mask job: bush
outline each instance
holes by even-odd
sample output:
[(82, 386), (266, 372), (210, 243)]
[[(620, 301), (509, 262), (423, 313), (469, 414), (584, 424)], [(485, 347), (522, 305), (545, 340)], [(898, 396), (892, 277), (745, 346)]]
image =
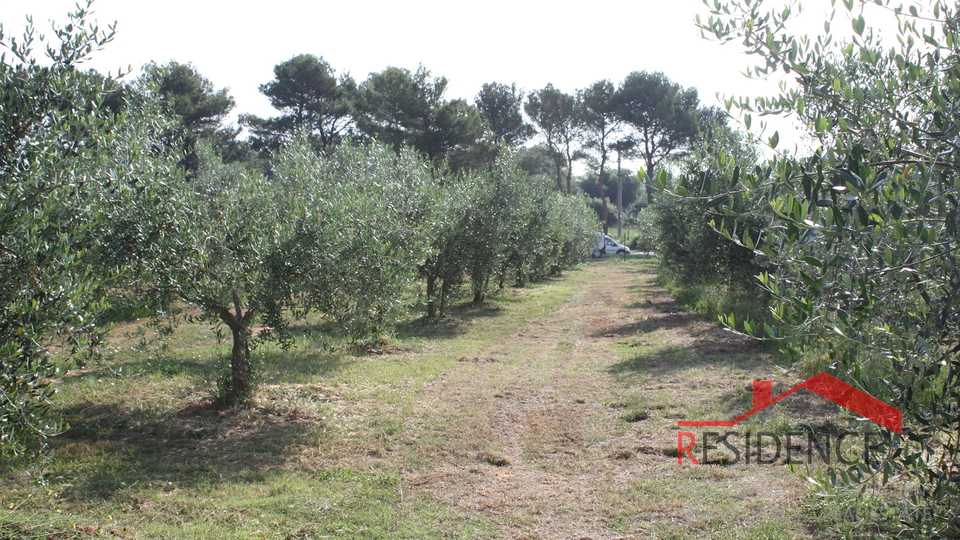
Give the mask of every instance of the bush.
[[(664, 195), (654, 205), (641, 212), (651, 224), (647, 236), (657, 256), (661, 284), (665, 285), (678, 300), (712, 318), (731, 311), (763, 318), (765, 313), (768, 295), (757, 279), (758, 275), (769, 270), (769, 261), (743, 246), (728, 241), (713, 228), (717, 222), (723, 223), (723, 217), (712, 215), (704, 202), (689, 201), (684, 203)], [(754, 218), (750, 224), (762, 229), (762, 222)]]

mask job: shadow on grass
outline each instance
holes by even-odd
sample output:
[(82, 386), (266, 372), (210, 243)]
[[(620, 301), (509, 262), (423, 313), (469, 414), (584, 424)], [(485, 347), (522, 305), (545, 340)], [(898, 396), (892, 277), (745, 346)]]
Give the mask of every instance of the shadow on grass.
[(640, 299), (626, 308), (636, 311), (641, 320), (605, 329), (592, 337), (632, 337), (637, 338), (656, 332), (683, 329), (693, 340), (688, 348), (699, 356), (708, 357), (719, 355), (758, 355), (763, 353), (764, 349), (760, 341), (732, 332), (688, 309), (669, 295), (662, 287), (650, 282), (630, 287), (631, 294)]
[(652, 352), (640, 354), (613, 365), (608, 369), (609, 373), (619, 375), (627, 374), (646, 373), (653, 375), (660, 375), (670, 371), (679, 370), (691, 367), (705, 365), (704, 359), (698, 358), (690, 349), (675, 347), (666, 347)]
[[(651, 278), (649, 282), (640, 283), (629, 287), (629, 293), (639, 300), (630, 306), (636, 308), (651, 307), (664, 312), (673, 312), (686, 309), (683, 305), (670, 295), (662, 286), (657, 284), (654, 278)], [(636, 274), (641, 275), (651, 275), (655, 274), (655, 269), (643, 269), (637, 270)]]
[(539, 282), (530, 288), (507, 288), (491, 294), (487, 301), (479, 305), (475, 304), (471, 301), (458, 302), (447, 308), (443, 316), (432, 318), (423, 316), (397, 325), (397, 337), (402, 340), (416, 338), (443, 339), (454, 339), (464, 334), (471, 323), (482, 320), (493, 319), (500, 316), (512, 305), (522, 302), (526, 294), (534, 290), (536, 286), (550, 284), (554, 279), (548, 279)]
[(149, 358), (139, 358), (125, 361), (112, 358), (77, 369), (70, 369), (66, 371), (60, 380), (62, 385), (79, 384), (89, 380), (114, 379), (137, 376), (158, 376), (165, 377), (181, 375), (195, 379), (201, 379), (211, 371), (213, 362), (208, 358), (180, 358), (174, 355), (169, 357), (163, 356), (156, 356)]
[[(111, 362), (101, 365), (93, 365), (87, 368), (69, 371), (61, 380), (64, 385), (81, 384), (87, 381), (109, 378), (118, 380), (130, 377), (164, 377), (183, 376), (199, 384), (207, 384), (218, 379), (229, 367), (230, 344), (202, 348), (201, 354), (188, 358), (182, 357), (195, 351), (120, 362)], [(251, 352), (252, 358), (259, 369), (263, 380), (278, 383), (298, 383), (307, 382), (337, 371), (354, 362), (353, 357), (341, 352), (326, 350), (313, 345), (296, 344), (287, 349), (283, 349), (273, 342), (259, 346)]]
[[(779, 376), (772, 373), (769, 361), (756, 353), (702, 355), (692, 348), (668, 346), (657, 350), (636, 355), (609, 367), (607, 372), (628, 379), (641, 375), (641, 380), (657, 382), (674, 389), (677, 406), (682, 409), (701, 400), (701, 394), (712, 395), (708, 403), (693, 407), (705, 407), (712, 412), (706, 417), (689, 417), (689, 412), (679, 415), (679, 419), (728, 421), (750, 410), (753, 405), (753, 380), (774, 380), (773, 395), (777, 395), (790, 389), (801, 381), (791, 376)], [(739, 425), (739, 429), (786, 433), (792, 430), (837, 430), (839, 406), (807, 390), (802, 390), (784, 398), (777, 403), (751, 416), (750, 421)], [(850, 424), (848, 429), (856, 429), (855, 424)]]
[(253, 352), (258, 356), (263, 378), (276, 383), (299, 383), (310, 382), (340, 370), (356, 361), (354, 357), (342, 353), (324, 350), (309, 346), (296, 345), (285, 350), (272, 344)]
[(704, 320), (700, 316), (692, 312), (664, 310), (647, 317), (643, 320), (606, 329), (593, 337), (611, 334), (618, 337), (634, 336), (640, 334), (646, 334), (662, 330), (671, 330), (677, 328), (689, 327), (693, 323)]
[(607, 372), (617, 375), (647, 375), (656, 378), (674, 374), (692, 368), (707, 368), (743, 370), (747, 372), (754, 371), (770, 364), (759, 353), (763, 351), (757, 346), (743, 350), (732, 348), (724, 348), (723, 344), (718, 344), (715, 338), (710, 337), (712, 330), (706, 333), (689, 347), (665, 346), (652, 351), (639, 353), (609, 367)]
[[(208, 347), (183, 353), (192, 357), (138, 359), (122, 364), (123, 373), (133, 373), (137, 376), (116, 376), (121, 365), (90, 369), (64, 378), (63, 383), (79, 396), (58, 411), (71, 428), (50, 441), (47, 463), (57, 484), (69, 486), (69, 496), (79, 500), (111, 498), (129, 486), (163, 484), (180, 488), (227, 480), (242, 482), (254, 472), (280, 467), (305, 445), (317, 444), (324, 428), (324, 412), (337, 397), (316, 382), (356, 360), (351, 356), (300, 344), (285, 351), (274, 344), (265, 344), (252, 351), (263, 380), (253, 407), (218, 410), (212, 397), (220, 370), (227, 366), (228, 346)], [(84, 389), (97, 389), (101, 384), (116, 385), (118, 389), (105, 403), (102, 396), (86, 396)], [(181, 376), (191, 381), (177, 384), (176, 396), (166, 394), (163, 380)]]
[(270, 405), (245, 409), (218, 410), (210, 400), (201, 400), (168, 415), (150, 418), (119, 404), (81, 404), (63, 411), (64, 416), (71, 424), (71, 428), (51, 442), (47, 469), (60, 485), (68, 487), (65, 496), (80, 501), (115, 498), (128, 487), (170, 486), (163, 489), (189, 489), (195, 486), (226, 481), (242, 482), (261, 472), (281, 466), (304, 445), (316, 441), (323, 426), (321, 421), (290, 409)]
[[(668, 400), (672, 414), (669, 418), (707, 420), (730, 420), (750, 409), (752, 396), (751, 389), (732, 377), (733, 373), (758, 371), (765, 363), (756, 355), (701, 355), (691, 348), (671, 346), (661, 348), (632, 356), (608, 368), (609, 373), (643, 385), (647, 383), (645, 392), (651, 395), (662, 392), (670, 396)], [(698, 407), (705, 407), (711, 411), (708, 418), (690, 417)], [(711, 396), (708, 403), (699, 403), (705, 394)]]

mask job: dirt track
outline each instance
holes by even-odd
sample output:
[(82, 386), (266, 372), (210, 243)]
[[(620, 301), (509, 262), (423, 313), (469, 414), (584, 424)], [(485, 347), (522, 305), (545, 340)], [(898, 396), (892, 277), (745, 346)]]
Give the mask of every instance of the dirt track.
[[(502, 524), (503, 538), (528, 539), (572, 538), (576, 539), (657, 538), (660, 524), (674, 522), (682, 529), (696, 524), (698, 517), (680, 501), (656, 496), (624, 505), (622, 499), (638, 480), (668, 485), (672, 478), (690, 483), (691, 468), (678, 466), (675, 452), (677, 404), (670, 400), (710, 398), (710, 386), (734, 384), (721, 374), (719, 382), (704, 376), (690, 380), (668, 365), (672, 359), (653, 360), (641, 376), (622, 377), (627, 346), (655, 339), (657, 346), (689, 352), (691, 359), (709, 356), (711, 365), (721, 363), (725, 354), (740, 360), (760, 354), (756, 347), (681, 309), (633, 265), (606, 263), (586, 266), (584, 286), (558, 309), (529, 322), (514, 335), (463, 357), (457, 367), (433, 381), (413, 407), (405, 429), (431, 466), (410, 471), (404, 479), (410, 492), (447, 501), (465, 511), (482, 513)], [(716, 471), (719, 481), (745, 490), (761, 515), (803, 495), (796, 478), (779, 468), (771, 470)], [(621, 419), (629, 397), (648, 388), (660, 403), (641, 413), (642, 420), (627, 423)], [(730, 504), (746, 499), (736, 494)], [(634, 507), (644, 513), (632, 516)]]

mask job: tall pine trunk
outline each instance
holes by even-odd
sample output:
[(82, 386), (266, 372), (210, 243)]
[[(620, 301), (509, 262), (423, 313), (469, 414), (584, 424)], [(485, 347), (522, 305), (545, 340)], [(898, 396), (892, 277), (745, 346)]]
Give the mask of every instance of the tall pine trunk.
[(599, 192), (601, 201), (601, 215), (602, 229), (604, 234), (608, 234), (608, 210), (604, 187), (604, 177), (606, 158), (606, 150), (601, 144), (601, 149), (600, 153), (601, 157), (599, 170), (598, 181)]

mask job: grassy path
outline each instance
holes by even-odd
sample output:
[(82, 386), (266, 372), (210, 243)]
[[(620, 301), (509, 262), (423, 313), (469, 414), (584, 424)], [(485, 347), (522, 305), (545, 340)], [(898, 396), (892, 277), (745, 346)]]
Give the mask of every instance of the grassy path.
[[(135, 354), (121, 342), (116, 355), (131, 374), (116, 378), (96, 369), (65, 377), (59, 405), (74, 427), (54, 442), (45, 461), (7, 463), (0, 478), (9, 488), (0, 494), (0, 538), (364, 538), (617, 539), (638, 538), (818, 538), (805, 504), (803, 483), (781, 466), (678, 466), (676, 455), (677, 419), (729, 418), (750, 407), (749, 381), (771, 379), (777, 387), (794, 381), (777, 374), (757, 348), (680, 309), (657, 287), (648, 261), (591, 263), (557, 281), (528, 289), (508, 290), (487, 310), (459, 312), (460, 322), (410, 326), (387, 355), (338, 356), (307, 344), (292, 352), (262, 350), (267, 377), (257, 407), (243, 411), (215, 411), (206, 397), (215, 349), (200, 326), (180, 328), (176, 351), (162, 360)], [(784, 423), (800, 414), (822, 415), (801, 397), (757, 421)]]
[(699, 413), (731, 415), (720, 402), (721, 393), (744, 388), (753, 371), (763, 365), (755, 348), (680, 310), (652, 284), (653, 276), (632, 265), (598, 263), (571, 278), (574, 288), (559, 307), (521, 324), (513, 333), (464, 357), (465, 361), (430, 384), (415, 404), (406, 428), (418, 438), (430, 441), (418, 447), (416, 468), (404, 478), (419, 493), (492, 518), (499, 525), (498, 538), (786, 538), (805, 535), (805, 527), (796, 521), (793, 502), (803, 495), (799, 481), (781, 468), (681, 468), (676, 461), (676, 419)]

